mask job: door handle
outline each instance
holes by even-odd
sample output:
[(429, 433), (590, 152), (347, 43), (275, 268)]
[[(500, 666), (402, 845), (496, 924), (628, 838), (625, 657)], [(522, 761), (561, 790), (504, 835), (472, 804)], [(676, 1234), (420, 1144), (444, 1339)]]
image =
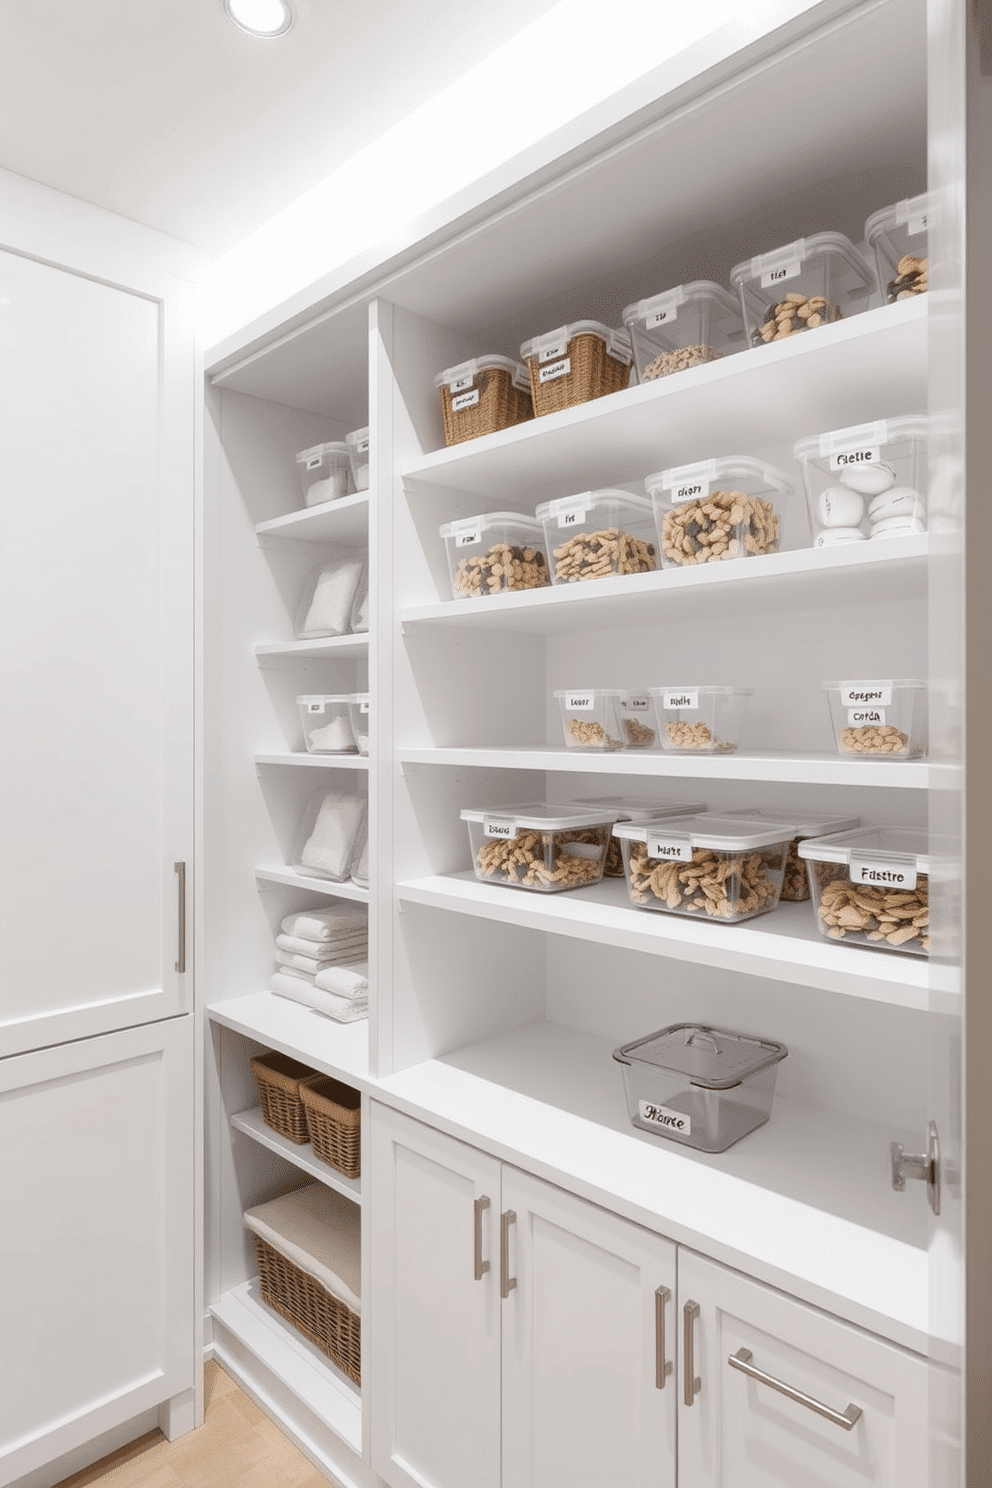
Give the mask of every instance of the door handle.
[(689, 1407), (693, 1405), (696, 1394), (701, 1390), (701, 1379), (695, 1375), (694, 1352), (694, 1324), (700, 1313), (700, 1305), (694, 1301), (687, 1301), (684, 1305), (683, 1330), (683, 1352), (684, 1398), (685, 1405)]
[(935, 1124), (932, 1120), (928, 1126), (928, 1148), (925, 1154), (907, 1154), (898, 1142), (890, 1143), (890, 1164), (892, 1188), (899, 1192), (904, 1192), (907, 1178), (926, 1181), (928, 1201), (935, 1216), (939, 1216), (941, 1209), (941, 1161), (939, 1135)]
[(753, 1353), (748, 1349), (743, 1347), (728, 1357), (728, 1364), (751, 1379), (772, 1389), (818, 1414), (846, 1431), (851, 1431), (863, 1415), (862, 1409), (850, 1403), (845, 1411), (837, 1411), (794, 1387), (767, 1374), (752, 1364)]
[(474, 1202), (474, 1279), (479, 1282), (490, 1269), (490, 1262), (482, 1258), (482, 1214), (490, 1208), (490, 1197), (483, 1195), (476, 1198)]
[(178, 877), (177, 895), (178, 905), (178, 958), (175, 963), (175, 971), (179, 973), (185, 973), (186, 969), (186, 862), (174, 862), (174, 870)]
[(666, 1303), (671, 1299), (671, 1288), (662, 1286), (655, 1290), (655, 1387), (660, 1390), (664, 1389), (667, 1377), (674, 1372), (674, 1363), (666, 1359), (665, 1320)]
[(516, 1223), (516, 1213), (512, 1210), (503, 1211), (501, 1216), (500, 1239), (500, 1294), (502, 1299), (508, 1298), (510, 1292), (517, 1287), (517, 1278), (509, 1276), (509, 1234), (510, 1226)]

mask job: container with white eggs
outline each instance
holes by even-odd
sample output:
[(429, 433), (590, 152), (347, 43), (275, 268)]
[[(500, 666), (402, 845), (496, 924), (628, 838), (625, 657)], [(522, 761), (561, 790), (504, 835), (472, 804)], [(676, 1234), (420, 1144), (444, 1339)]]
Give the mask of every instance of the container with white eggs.
[(927, 461), (929, 421), (925, 415), (910, 415), (851, 427), (801, 439), (794, 445), (794, 458), (802, 466), (815, 548), (829, 548), (868, 541), (922, 534), (927, 530)]

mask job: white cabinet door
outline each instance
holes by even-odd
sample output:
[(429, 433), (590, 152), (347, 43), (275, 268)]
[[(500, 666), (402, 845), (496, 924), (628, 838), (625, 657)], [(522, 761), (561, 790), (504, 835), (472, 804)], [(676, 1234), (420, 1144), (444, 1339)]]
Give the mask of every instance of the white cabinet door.
[(674, 1313), (676, 1273), (674, 1244), (634, 1224), (507, 1165), (503, 1168), (502, 1213), (516, 1216), (508, 1225), (508, 1273), (514, 1283), (503, 1305), (503, 1482), (506, 1488), (601, 1488), (608, 1483), (633, 1488), (675, 1488), (676, 1390)]
[(7, 1484), (193, 1386), (194, 1195), (190, 1181), (193, 1127), (191, 1018), (187, 1016), (0, 1061), (0, 1253), (0, 1484)]
[[(927, 1361), (681, 1248), (679, 1258), (680, 1360), (691, 1361), (691, 1377), (699, 1387), (689, 1391), (690, 1372), (682, 1373), (679, 1391), (679, 1482), (682, 1488), (924, 1488), (927, 1482)], [(841, 1418), (850, 1406), (860, 1413), (850, 1430)], [(733, 1366), (732, 1360), (769, 1377), (764, 1381)], [(832, 1419), (818, 1412), (817, 1404), (835, 1414)]]
[(375, 1382), (371, 1424), (373, 1470), (397, 1488), (500, 1488), (500, 1320), (498, 1232), (500, 1164), (497, 1160), (373, 1101), (371, 1107), (369, 1206), (365, 1212), (371, 1229), (370, 1305), (363, 1321), (368, 1377)]

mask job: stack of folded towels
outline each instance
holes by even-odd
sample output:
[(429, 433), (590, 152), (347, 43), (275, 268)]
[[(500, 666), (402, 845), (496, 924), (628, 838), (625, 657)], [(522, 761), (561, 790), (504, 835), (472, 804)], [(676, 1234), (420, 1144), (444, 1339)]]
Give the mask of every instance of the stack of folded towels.
[(368, 963), (367, 912), (363, 907), (341, 904), (325, 909), (293, 913), (284, 918), (276, 942), (277, 970), (271, 981), (272, 992), (301, 1003), (342, 1022), (356, 1021), (368, 1016)]

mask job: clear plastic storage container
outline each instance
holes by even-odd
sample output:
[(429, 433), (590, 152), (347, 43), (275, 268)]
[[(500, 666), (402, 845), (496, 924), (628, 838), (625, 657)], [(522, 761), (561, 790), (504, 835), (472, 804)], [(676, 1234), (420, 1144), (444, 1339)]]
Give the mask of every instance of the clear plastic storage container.
[(622, 844), (624, 868), (630, 900), (636, 907), (737, 923), (774, 909), (780, 898), (786, 854), (795, 832), (793, 825), (738, 816), (699, 814), (651, 822), (618, 822), (612, 831)]
[(825, 937), (848, 944), (926, 955), (930, 949), (928, 886), (931, 869), (927, 831), (880, 826), (806, 840), (799, 845), (799, 856), (807, 862), (818, 927)]
[(829, 705), (838, 750), (844, 757), (893, 760), (917, 758), (926, 753), (928, 684), (923, 680), (893, 679), (870, 680), (822, 683)]
[(624, 748), (633, 749), (648, 749), (658, 746), (658, 737), (653, 702), (647, 690), (619, 692), (617, 698), (617, 718), (621, 740)]
[(351, 727), (358, 753), (366, 757), (369, 753), (370, 713), (370, 695), (366, 692), (353, 694), (349, 697), (349, 714)]
[(296, 700), (300, 715), (307, 752), (317, 754), (355, 753), (357, 747), (350, 716), (351, 695), (300, 695)]
[(342, 882), (351, 876), (354, 861), (366, 823), (367, 801), (365, 797), (343, 792), (319, 790), (309, 798), (293, 855), (293, 868), (302, 875)]
[(528, 371), (519, 361), (491, 353), (444, 370), (435, 377), (435, 388), (440, 392), (446, 446), (452, 445), (509, 427), (532, 418), (534, 413)]
[(439, 530), (445, 544), (453, 597), (457, 599), (484, 597), (494, 594), (546, 586), (550, 583), (544, 528), (536, 519), (511, 512), (497, 512), (443, 524)]
[(630, 1119), (636, 1128), (705, 1152), (720, 1153), (769, 1120), (772, 1106), (778, 1065), (789, 1054), (785, 1044), (697, 1024), (675, 1024), (614, 1050), (613, 1058), (621, 1064)]
[[(780, 900), (784, 902), (806, 902), (810, 897), (807, 869), (798, 852), (800, 842), (809, 838), (851, 830), (861, 825), (860, 817), (844, 817), (822, 814), (791, 812), (795, 826), (795, 834), (789, 845)], [(760, 810), (748, 810), (734, 814), (749, 820), (767, 820), (768, 814)]]
[(360, 492), (368, 489), (370, 480), (370, 430), (367, 425), (346, 435), (345, 440), (348, 450), (352, 483), (355, 491)]
[(476, 878), (484, 882), (514, 886), (546, 893), (592, 885), (601, 881), (614, 817), (606, 809), (581, 808), (568, 804), (527, 803), (518, 805), (462, 810), (461, 817), (467, 824)]
[(344, 442), (327, 442), (297, 453), (296, 460), (303, 496), (306, 507), (318, 505), (347, 495), (350, 490), (351, 457), (348, 444)]
[(793, 492), (794, 483), (783, 471), (751, 457), (737, 456), (699, 462), (656, 472), (646, 478), (645, 487), (652, 501), (664, 568), (696, 565), (774, 552), (779, 548), (779, 519), (777, 500)]
[(724, 289), (711, 281), (695, 281), (627, 306), (621, 317), (630, 336), (639, 382), (644, 383), (740, 351), (746, 347), (744, 326), (739, 303)]
[(295, 622), (294, 631), (296, 638), (302, 640), (333, 637), (350, 633), (356, 596), (366, 569), (365, 559), (360, 556), (349, 555), (320, 565), (313, 570), (305, 587)]
[(628, 333), (623, 330), (614, 330), (598, 322), (580, 320), (524, 342), (520, 350), (521, 359), (528, 365), (534, 414), (540, 416), (619, 391), (627, 386), (633, 354)]
[(865, 238), (875, 257), (878, 280), (885, 302), (890, 303), (914, 297), (928, 290), (928, 221), (929, 197), (924, 194), (876, 211), (865, 223)]
[[(598, 809), (611, 816), (616, 821), (629, 821), (644, 822), (670, 817), (701, 813), (706, 810), (705, 803), (693, 802), (660, 801), (620, 796), (612, 796), (600, 798), (578, 798), (574, 804), (585, 809)], [(604, 877), (622, 879), (624, 875), (622, 848), (619, 839), (611, 836), (607, 852)]]
[(753, 690), (732, 687), (694, 684), (680, 687), (650, 688), (662, 750), (681, 753), (732, 752), (739, 747), (748, 700), (753, 694)]
[(927, 530), (927, 469), (930, 420), (924, 415), (909, 415), (860, 425), (798, 440), (792, 453), (803, 471), (814, 546), (825, 547), (922, 533)]
[[(731, 272), (731, 283), (738, 290), (747, 333), (753, 345), (759, 346), (848, 317), (868, 308), (875, 281), (871, 266), (846, 237), (832, 231), (804, 238), (736, 265)], [(760, 305), (761, 321), (756, 321), (756, 302)]]
[(620, 691), (611, 689), (564, 689), (553, 692), (557, 701), (565, 743), (570, 748), (604, 751), (617, 750), (624, 746), (617, 709)]
[(655, 525), (651, 503), (645, 498), (617, 489), (600, 489), (547, 502), (538, 506), (535, 515), (542, 523), (553, 583), (557, 585), (616, 575), (649, 572), (658, 568)]

